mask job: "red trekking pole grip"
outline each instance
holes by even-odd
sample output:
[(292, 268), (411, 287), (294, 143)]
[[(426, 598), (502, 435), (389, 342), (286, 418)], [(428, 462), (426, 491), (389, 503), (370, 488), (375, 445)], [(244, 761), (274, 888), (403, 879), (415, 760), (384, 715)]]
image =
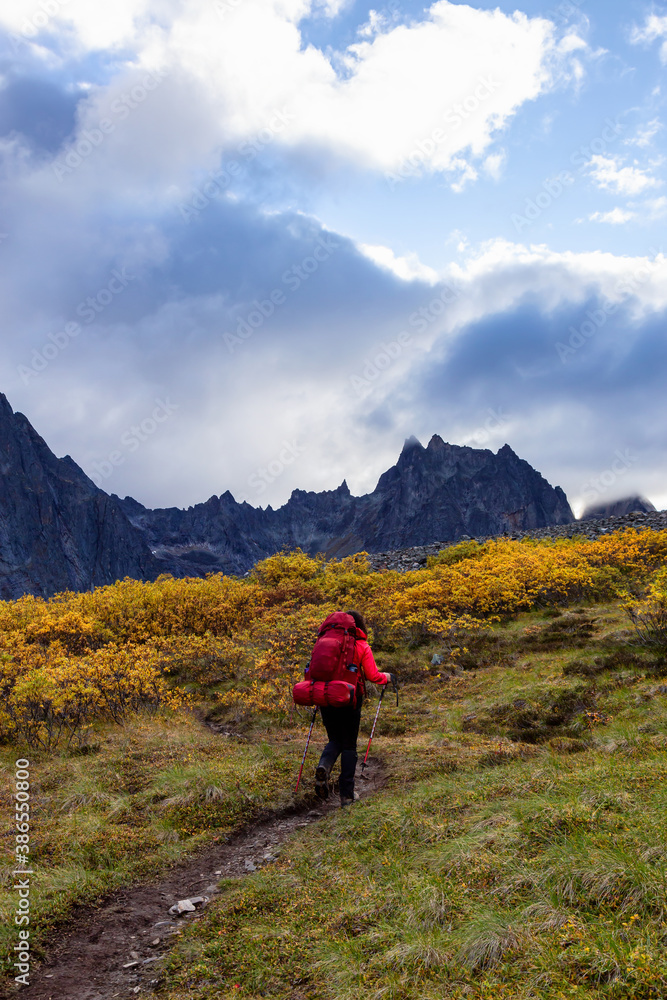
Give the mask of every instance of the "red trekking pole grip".
[(303, 755), (294, 794), (296, 794), (300, 783), (308, 749), (314, 725), (319, 706), (316, 706), (313, 714)]

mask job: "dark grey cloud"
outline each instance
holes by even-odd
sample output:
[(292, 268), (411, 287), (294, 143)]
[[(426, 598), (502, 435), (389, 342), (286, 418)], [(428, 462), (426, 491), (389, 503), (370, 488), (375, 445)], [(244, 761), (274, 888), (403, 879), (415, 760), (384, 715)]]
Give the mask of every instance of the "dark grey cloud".
[[(595, 295), (575, 304), (568, 301), (549, 311), (542, 310), (531, 294), (509, 311), (489, 315), (436, 342), (426, 362), (414, 367), (399, 391), (401, 401), (400, 416), (412, 411), (414, 427), (425, 437), (434, 427), (447, 438), (463, 443), (499, 446), (506, 441), (553, 481), (564, 487), (574, 502), (591, 489), (591, 483), (613, 463), (618, 452), (629, 457), (623, 472), (601, 490), (599, 499), (609, 499), (635, 489), (667, 499), (667, 447), (664, 436), (667, 408), (664, 387), (667, 370), (667, 310), (639, 315), (635, 298), (625, 301), (611, 315), (605, 311), (606, 298)], [(380, 402), (368, 420), (390, 423), (396, 399)]]
[[(3, 279), (5, 301), (15, 307), (8, 315), (14, 334), (3, 351), (2, 384), (16, 408), (24, 410), (58, 453), (69, 452), (90, 473), (107, 466), (108, 456), (120, 450), (122, 459), (101, 486), (154, 504), (191, 503), (229, 488), (237, 495), (258, 501), (247, 489), (254, 468), (271, 459), (286, 437), (308, 440), (304, 458), (277, 487), (278, 502), (293, 486), (322, 487), (345, 476), (352, 449), (344, 443), (359, 399), (350, 392), (350, 380), (381, 340), (395, 337), (431, 289), (420, 282), (406, 283), (364, 256), (350, 239), (325, 230), (317, 220), (295, 212), (269, 213), (243, 202), (216, 196), (187, 224), (174, 201), (142, 222), (119, 190), (84, 206), (47, 173), (41, 206), (14, 202), (15, 215), (24, 225), (15, 234)], [(130, 429), (149, 419), (157, 400), (170, 399), (169, 417), (139, 447), (125, 453), (119, 445)], [(361, 456), (368, 443), (363, 434), (355, 447)], [(34, 216), (46, 203), (49, 207), (38, 224)], [(79, 324), (75, 334), (66, 336), (70, 323)]]
[(76, 123), (76, 111), (79, 95), (68, 93), (49, 81), (32, 78), (18, 78), (9, 80), (0, 91), (0, 136), (9, 136), (14, 133), (18, 133), (27, 139), (36, 149), (54, 153), (73, 131)]
[[(256, 503), (281, 503), (293, 488), (335, 488), (345, 475), (356, 493), (371, 489), (409, 434), (496, 448), (505, 442), (573, 496), (614, 461), (615, 452), (633, 449), (633, 460), (612, 488), (658, 491), (665, 462), (663, 387), (665, 364), (664, 314), (631, 297), (565, 356), (558, 348), (605, 306), (601, 285), (614, 283), (616, 263), (502, 248), (483, 267), (473, 258), (461, 267), (457, 297), (451, 302), (444, 286), (405, 281), (369, 260), (346, 235), (328, 232), (307, 210), (309, 193), (336, 176), (336, 157), (320, 149), (269, 142), (252, 158), (220, 123), (230, 111), (201, 81), (177, 67), (142, 92), (142, 70), (118, 52), (78, 66), (66, 61), (50, 75), (24, 45), (0, 95), (0, 129), (16, 139), (0, 148), (11, 166), (0, 178), (0, 294), (6, 331), (0, 363), (0, 386), (60, 454), (69, 453), (107, 489), (155, 505), (192, 503), (225, 490)], [(286, 439), (296, 459), (261, 497), (251, 492), (255, 472), (283, 452)], [(114, 128), (88, 150), (85, 144), (106, 117)], [(137, 86), (143, 95), (125, 115), (122, 102)], [(242, 167), (229, 181), (214, 181), (233, 161)], [(430, 316), (424, 330), (412, 319), (420, 308)], [(84, 99), (73, 79), (93, 83)]]
[(509, 401), (520, 391), (524, 400), (580, 398), (582, 394), (606, 398), (614, 390), (626, 391), (637, 385), (653, 384), (664, 375), (667, 350), (664, 334), (664, 315), (638, 321), (633, 315), (634, 305), (624, 303), (611, 315), (605, 315), (601, 298), (593, 295), (581, 304), (564, 303), (548, 314), (534, 302), (523, 302), (509, 313), (490, 315), (471, 325), (450, 345), (440, 347), (432, 369), (425, 376), (425, 391), (444, 391), (450, 399), (471, 392), (486, 396), (491, 388)]

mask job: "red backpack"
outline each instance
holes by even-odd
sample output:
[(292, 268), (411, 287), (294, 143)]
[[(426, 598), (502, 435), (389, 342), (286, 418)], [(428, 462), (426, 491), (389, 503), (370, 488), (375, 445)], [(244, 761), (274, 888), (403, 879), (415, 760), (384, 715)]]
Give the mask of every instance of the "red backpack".
[(305, 680), (293, 685), (293, 698), (296, 704), (310, 706), (355, 707), (357, 699), (357, 690), (362, 680), (360, 668), (354, 661), (357, 634), (356, 623), (351, 615), (339, 611), (328, 616), (318, 630), (318, 636), (308, 665), (305, 671)]

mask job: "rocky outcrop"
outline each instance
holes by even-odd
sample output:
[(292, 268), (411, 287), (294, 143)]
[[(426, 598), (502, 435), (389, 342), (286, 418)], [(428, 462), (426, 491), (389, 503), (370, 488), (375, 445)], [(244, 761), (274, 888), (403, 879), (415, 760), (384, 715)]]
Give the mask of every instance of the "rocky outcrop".
[[(533, 530), (503, 533), (500, 537), (515, 541), (524, 538), (546, 539), (573, 538), (591, 541), (595, 541), (607, 534), (627, 529), (663, 531), (667, 531), (667, 511), (656, 511), (647, 513), (637, 512), (588, 521), (580, 520), (565, 524), (541, 528)], [(401, 572), (416, 570), (427, 565), (428, 558), (458, 543), (441, 541), (426, 545), (409, 547), (378, 553), (374, 553), (369, 556), (369, 562), (374, 570), (397, 570)], [(458, 541), (473, 540), (481, 544), (499, 537), (497, 535), (479, 536), (473, 539), (466, 536)]]
[(574, 519), (565, 494), (559, 487), (554, 488), (506, 444), (494, 455), (490, 450), (450, 445), (434, 434), (426, 449), (414, 438), (407, 440), (396, 465), (381, 476), (375, 491), (367, 497), (363, 497), (357, 531), (365, 540), (365, 548), (371, 552), (406, 545), (426, 544), (436, 538), (455, 540), (463, 535), (492, 534), (564, 523)]
[(635, 512), (648, 513), (655, 512), (656, 509), (650, 501), (643, 497), (635, 495), (604, 504), (593, 505), (587, 508), (581, 516), (580, 520), (590, 520), (624, 515)]
[(23, 414), (13, 412), (4, 395), (0, 395), (0, 598), (9, 599), (28, 593), (46, 596), (68, 589), (83, 590), (95, 585), (109, 583), (125, 576), (146, 579), (155, 577), (160, 570), (140, 532), (131, 525), (117, 502), (95, 486), (71, 458), (57, 459)]
[(128, 518), (144, 533), (150, 548), (172, 573), (200, 573), (218, 570), (229, 573), (244, 573), (259, 559), (285, 548), (299, 547), (312, 554), (323, 551), (328, 557), (340, 557), (362, 550), (372, 552), (430, 543), (436, 538), (451, 542), (465, 535), (490, 535), (570, 522), (574, 517), (562, 489), (553, 487), (506, 444), (496, 455), (489, 450), (449, 445), (436, 435), (425, 448), (414, 437), (407, 440), (396, 465), (382, 475), (373, 493), (354, 498), (344, 481), (338, 489), (318, 493), (295, 490), (286, 504), (277, 510), (254, 508), (246, 503), (238, 504), (229, 492), (185, 510), (175, 508), (148, 510), (129, 498), (119, 501)]

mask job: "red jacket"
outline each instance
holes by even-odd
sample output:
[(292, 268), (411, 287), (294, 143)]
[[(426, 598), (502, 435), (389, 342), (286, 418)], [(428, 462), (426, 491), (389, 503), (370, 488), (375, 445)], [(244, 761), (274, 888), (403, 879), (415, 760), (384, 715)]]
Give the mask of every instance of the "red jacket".
[(378, 670), (370, 645), (368, 643), (366, 634), (362, 630), (357, 627), (356, 632), (357, 640), (355, 644), (354, 662), (360, 666), (363, 677), (370, 682), (379, 685), (385, 685), (387, 681), (386, 675)]

